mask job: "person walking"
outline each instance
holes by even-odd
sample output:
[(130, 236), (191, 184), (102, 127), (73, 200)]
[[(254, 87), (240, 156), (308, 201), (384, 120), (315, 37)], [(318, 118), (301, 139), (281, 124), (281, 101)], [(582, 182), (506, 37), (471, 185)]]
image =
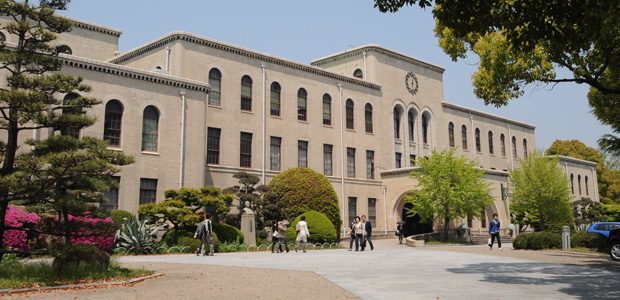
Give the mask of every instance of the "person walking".
[(277, 223), (279, 224), (278, 225), (277, 227), (278, 231), (278, 236), (277, 234), (278, 240), (278, 244), (279, 252), (282, 253), (282, 245), (283, 243), (288, 254), (289, 250), (287, 238), (287, 234), (286, 230), (288, 226), (289, 222), (285, 219)]
[(369, 244), (371, 251), (374, 250), (374, 246), (371, 239), (372, 231), (372, 225), (370, 221), (367, 221), (366, 215), (362, 215), (362, 222), (364, 230), (364, 241), (362, 244), (362, 250), (363, 252), (366, 245), (366, 241)]
[[(279, 247), (279, 251), (277, 252), (282, 252), (282, 249), (278, 242), (278, 222), (277, 220), (273, 220), (271, 225), (272, 239), (271, 249), (272, 253), (275, 253), (274, 248), (274, 246), (278, 245)], [(276, 251), (278, 250), (277, 248)]]
[(305, 220), (305, 216), (301, 216), (301, 220), (296, 224), (295, 229), (297, 233), (297, 235), (295, 243), (295, 252), (297, 252), (297, 248), (301, 242), (303, 248), (303, 252), (306, 253), (306, 247), (307, 239), (310, 235), (307, 224)]
[(492, 250), (493, 245), (496, 238), (497, 238), (498, 247), (501, 252), (502, 250), (501, 246), (500, 231), (500, 222), (498, 218), (498, 214), (494, 212), (493, 217), (493, 218), (489, 223), (489, 231), (490, 235), (489, 242), (488, 247), (489, 245), (490, 250)]
[(355, 241), (355, 231), (354, 227), (355, 223), (355, 219), (354, 217), (351, 221), (351, 223), (349, 229), (350, 237), (350, 241), (348, 251), (352, 251), (352, 248)]
[(354, 220), (353, 230), (355, 233), (355, 251), (359, 251), (359, 249), (363, 240), (364, 230), (361, 220), (359, 216), (356, 216)]
[[(199, 255), (208, 256), (208, 255), (213, 256), (214, 254), (214, 244), (212, 236), (213, 233), (212, 228), (212, 223), (210, 219), (208, 214), (205, 214), (205, 219), (199, 223), (195, 232), (194, 238), (200, 238), (200, 246), (196, 251), (196, 255), (199, 256)], [(205, 247), (208, 245), (209, 247), (209, 252), (207, 255)]]
[(403, 223), (399, 223), (398, 225), (397, 223), (396, 235), (397, 235), (399, 240), (399, 244), (402, 244), (404, 232), (404, 225)]

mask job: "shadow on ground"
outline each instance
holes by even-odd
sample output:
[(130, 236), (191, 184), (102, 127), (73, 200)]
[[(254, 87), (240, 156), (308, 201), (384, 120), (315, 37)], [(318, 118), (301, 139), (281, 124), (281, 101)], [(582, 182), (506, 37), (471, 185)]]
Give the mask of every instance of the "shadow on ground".
[(563, 286), (558, 291), (577, 298), (584, 299), (620, 299), (620, 272), (583, 267), (578, 267), (570, 265), (551, 264), (545, 263), (480, 263), (478, 264), (472, 264), (459, 268), (449, 268), (448, 271), (459, 274), (483, 274), (483, 281), (495, 283), (522, 285), (537, 285), (541, 286), (550, 285), (558, 285)]

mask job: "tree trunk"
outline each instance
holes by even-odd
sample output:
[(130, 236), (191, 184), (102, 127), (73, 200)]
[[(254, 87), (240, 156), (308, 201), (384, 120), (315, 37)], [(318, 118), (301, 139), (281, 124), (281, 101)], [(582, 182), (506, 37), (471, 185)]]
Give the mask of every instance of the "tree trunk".
[[(4, 237), (5, 227), (4, 222), (8, 207), (8, 201), (1, 201), (0, 204), (0, 221), (1, 219), (0, 226), (0, 264), (2, 261), (2, 259), (4, 255), (4, 250), (3, 252), (4, 246), (4, 240), (3, 235)], [(2, 197), (1, 195), (0, 198)]]
[(444, 242), (447, 242), (448, 240), (449, 225), (450, 219), (447, 217), (445, 217), (444, 220)]
[(64, 210), (63, 209), (62, 215), (63, 213), (64, 223), (64, 229), (65, 245), (70, 246), (72, 245), (71, 240), (71, 235), (70, 228), (71, 230), (71, 225), (69, 221), (69, 215), (68, 211)]

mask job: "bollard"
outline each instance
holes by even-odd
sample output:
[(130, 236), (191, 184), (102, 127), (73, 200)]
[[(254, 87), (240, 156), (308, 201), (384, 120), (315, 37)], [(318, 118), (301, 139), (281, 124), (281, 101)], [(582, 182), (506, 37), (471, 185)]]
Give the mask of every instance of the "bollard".
[(562, 229), (562, 250), (565, 251), (569, 251), (571, 250), (570, 239), (570, 230), (569, 226), (563, 226)]

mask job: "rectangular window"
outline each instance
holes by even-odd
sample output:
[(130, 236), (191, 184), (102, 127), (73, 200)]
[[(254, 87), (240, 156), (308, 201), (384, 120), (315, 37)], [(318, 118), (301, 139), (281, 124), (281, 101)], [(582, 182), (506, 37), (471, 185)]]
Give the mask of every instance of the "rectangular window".
[(207, 152), (207, 164), (219, 164), (220, 147), (220, 143), (221, 129), (217, 128), (213, 128), (209, 127), (208, 129)]
[(410, 155), (409, 156), (410, 166), (413, 166), (411, 167), (415, 166), (416, 162), (416, 155), (412, 155), (414, 154)]
[(374, 151), (370, 150), (367, 150), (366, 153), (367, 174), (367, 179), (375, 179), (375, 175), (374, 174), (375, 170), (374, 161)]
[(298, 166), (301, 167), (307, 167), (308, 165), (308, 142), (306, 141), (298, 141)]
[(282, 170), (281, 169), (281, 140), (283, 140), (279, 137), (273, 137), (273, 135), (270, 139), (270, 169), (276, 171)]
[(251, 111), (252, 109), (252, 87), (251, 83), (247, 84), (249, 83), (242, 82), (241, 89), (241, 110), (247, 111)]
[(348, 218), (351, 223), (355, 217), (356, 215), (357, 217), (357, 198), (355, 197), (348, 197)]
[(333, 146), (329, 144), (324, 144), (323, 147), (324, 167), (324, 175), (333, 175), (333, 162), (332, 158), (333, 150)]
[(396, 152), (395, 155), (395, 168), (401, 168), (402, 166), (402, 153)]
[(355, 148), (347, 148), (347, 176), (350, 177), (355, 177), (356, 172), (355, 167)]
[(331, 125), (331, 99), (325, 99), (325, 97), (324, 96), (323, 105), (323, 124), (326, 125)]
[(221, 104), (221, 79), (219, 78), (211, 78), (211, 76), (210, 75), (209, 82), (211, 89), (209, 93), (209, 105), (220, 106)]
[(157, 186), (158, 180), (156, 179), (141, 178), (140, 181), (140, 187), (139, 204), (152, 203), (156, 202)]
[(298, 114), (298, 120), (302, 121), (306, 121), (307, 119), (307, 106), (306, 108), (307, 103), (307, 99), (302, 97), (298, 97), (298, 110), (297, 108)]
[(104, 210), (111, 210), (118, 209), (119, 197), (119, 193), (120, 177), (116, 176), (112, 176), (112, 180), (115, 184), (115, 186), (110, 188), (107, 192), (106, 191), (105, 197), (107, 201), (103, 203), (101, 203), (100, 208)]
[(368, 219), (374, 227), (375, 225), (376, 227), (376, 198), (369, 198), (368, 201)]
[(252, 133), (241, 132), (240, 141), (240, 167), (245, 167), (249, 168), (251, 167), (252, 155)]

